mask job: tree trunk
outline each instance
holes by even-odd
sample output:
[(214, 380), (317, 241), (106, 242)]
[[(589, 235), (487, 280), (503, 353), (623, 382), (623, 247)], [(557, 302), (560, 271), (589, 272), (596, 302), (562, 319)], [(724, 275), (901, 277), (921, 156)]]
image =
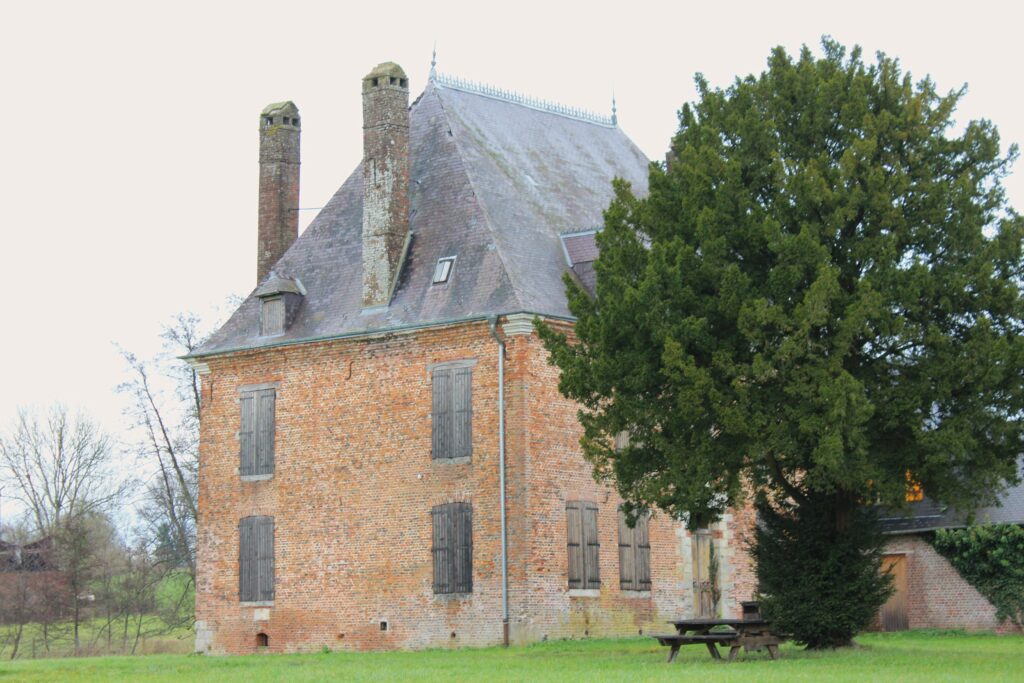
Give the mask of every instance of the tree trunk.
[(80, 605), (78, 596), (76, 594), (74, 602), (73, 622), (74, 646), (74, 652), (76, 656), (80, 655), (80, 642), (79, 633), (80, 611)]
[(19, 646), (23, 631), (24, 624), (19, 622), (15, 635), (12, 653), (10, 657), (11, 661), (15, 659), (17, 655)]
[(135, 639), (131, 650), (131, 654), (134, 655), (136, 651), (140, 638), (143, 619), (143, 614), (140, 613), (137, 618), (137, 624), (136, 628)]

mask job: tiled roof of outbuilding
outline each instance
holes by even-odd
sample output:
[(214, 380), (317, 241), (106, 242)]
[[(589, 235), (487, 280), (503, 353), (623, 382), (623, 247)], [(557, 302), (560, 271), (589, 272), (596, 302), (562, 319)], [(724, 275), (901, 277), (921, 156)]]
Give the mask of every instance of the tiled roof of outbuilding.
[[(923, 500), (911, 504), (903, 511), (880, 510), (880, 526), (885, 533), (894, 534), (916, 533), (938, 529), (955, 528), (967, 526), (969, 514), (945, 506), (941, 506), (926, 496)], [(1018, 485), (1010, 488), (1000, 497), (998, 505), (983, 507), (974, 512), (973, 523), (977, 524), (996, 523), (1024, 524), (1024, 482)], [(1024, 457), (1020, 462), (1020, 473), (1024, 478)]]
[[(561, 276), (568, 269), (559, 235), (602, 224), (602, 212), (612, 200), (612, 178), (623, 177), (641, 194), (646, 193), (648, 160), (619, 127), (436, 81), (431, 83), (410, 109), (410, 222), (413, 239), (392, 302), (386, 311), (362, 313), (362, 168), (358, 167), (273, 269), (279, 277), (300, 280), (307, 294), (296, 319), (284, 334), (269, 338), (259, 336), (259, 299), (252, 293), (222, 328), (192, 355), (198, 357), (244, 349), (444, 323), (523, 311), (558, 317), (569, 317)], [(450, 281), (433, 286), (432, 276), (438, 257), (458, 255)]]

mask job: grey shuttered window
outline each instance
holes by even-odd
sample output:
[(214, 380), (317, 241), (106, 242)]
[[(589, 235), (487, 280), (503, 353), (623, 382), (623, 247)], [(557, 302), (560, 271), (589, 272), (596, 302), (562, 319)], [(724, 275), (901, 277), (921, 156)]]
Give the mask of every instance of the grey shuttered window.
[(272, 388), (241, 392), (240, 400), (241, 412), (240, 445), (240, 475), (253, 475), (272, 474), (274, 469), (275, 414), (276, 390)]
[(274, 518), (269, 516), (252, 516), (241, 519), (239, 526), (239, 593), (241, 602), (270, 601), (274, 599)]
[(275, 335), (283, 333), (285, 329), (286, 315), (286, 307), (285, 300), (279, 296), (277, 297), (270, 297), (262, 299), (261, 306), (261, 335), (266, 336)]
[(625, 590), (647, 591), (651, 588), (650, 565), (650, 548), (648, 530), (649, 514), (642, 514), (636, 521), (634, 528), (629, 528), (625, 514), (620, 508), (618, 525), (619, 529), (619, 545), (620, 589)]
[(470, 503), (452, 503), (432, 507), (433, 542), (432, 547), (433, 569), (433, 592), (439, 594), (472, 592), (472, 508)]
[(595, 589), (600, 587), (599, 556), (599, 546), (597, 520), (597, 506), (591, 502), (569, 501), (566, 505), (568, 560), (568, 583), (570, 589)]
[(436, 368), (432, 374), (432, 458), (437, 459), (445, 459), (470, 457), (472, 452), (472, 369), (468, 367)]

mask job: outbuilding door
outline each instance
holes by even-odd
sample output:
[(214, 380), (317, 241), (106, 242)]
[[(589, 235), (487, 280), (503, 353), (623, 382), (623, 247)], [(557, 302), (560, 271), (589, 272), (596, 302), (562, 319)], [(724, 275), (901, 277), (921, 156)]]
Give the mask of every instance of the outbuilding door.
[(698, 529), (692, 537), (693, 583), (694, 607), (695, 617), (702, 618), (715, 616), (715, 609), (711, 571), (711, 532), (706, 529)]
[(908, 609), (906, 555), (888, 555), (883, 558), (882, 571), (891, 573), (893, 584), (895, 591), (881, 609), (881, 623), (883, 631), (894, 631), (905, 630), (909, 628)]

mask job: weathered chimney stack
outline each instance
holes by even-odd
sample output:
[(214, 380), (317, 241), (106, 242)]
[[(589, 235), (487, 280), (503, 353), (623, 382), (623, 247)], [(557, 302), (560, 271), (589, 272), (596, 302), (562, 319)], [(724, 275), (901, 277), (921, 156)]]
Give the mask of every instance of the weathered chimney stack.
[(407, 76), (400, 66), (388, 61), (377, 66), (363, 79), (364, 157), (363, 161), (364, 181), (362, 236), (363, 285), (363, 308), (388, 306), (409, 238), (409, 90)]
[(260, 114), (260, 157), (257, 276), (257, 284), (263, 281), (276, 263), (298, 237), (299, 178), (300, 160), (300, 120), (298, 110), (294, 103), (288, 101), (268, 105)]

